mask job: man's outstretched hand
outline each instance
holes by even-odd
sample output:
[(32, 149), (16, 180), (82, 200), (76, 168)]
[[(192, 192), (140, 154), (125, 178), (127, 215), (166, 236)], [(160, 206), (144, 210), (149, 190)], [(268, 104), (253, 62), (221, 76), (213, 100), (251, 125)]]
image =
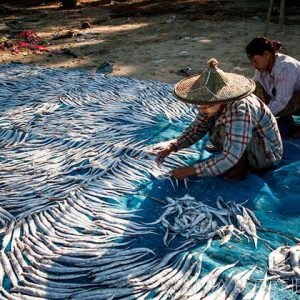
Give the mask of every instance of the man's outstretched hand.
[(195, 171), (194, 167), (190, 166), (183, 166), (185, 167), (180, 167), (171, 171), (171, 175), (175, 177), (176, 179), (181, 180), (182, 180), (190, 176), (195, 175)]
[(156, 162), (158, 165), (162, 164), (165, 158), (166, 157), (173, 151), (169, 148), (171, 147), (166, 147), (166, 148), (162, 150), (159, 152), (158, 153), (156, 157)]
[[(163, 163), (164, 159), (174, 151), (178, 150), (177, 145), (171, 142), (167, 143), (165, 142), (159, 144), (152, 148), (152, 150), (159, 150), (156, 157), (156, 163), (159, 165)], [(181, 180), (182, 180), (190, 176), (195, 175), (195, 171), (194, 167), (190, 166), (183, 166), (185, 167), (180, 167), (171, 171), (170, 170), (170, 175), (175, 177), (176, 179)]]
[(152, 148), (154, 150), (160, 150), (157, 154), (156, 158), (156, 162), (158, 165), (162, 164), (164, 160), (171, 152), (175, 151), (176, 147), (173, 143), (161, 143)]

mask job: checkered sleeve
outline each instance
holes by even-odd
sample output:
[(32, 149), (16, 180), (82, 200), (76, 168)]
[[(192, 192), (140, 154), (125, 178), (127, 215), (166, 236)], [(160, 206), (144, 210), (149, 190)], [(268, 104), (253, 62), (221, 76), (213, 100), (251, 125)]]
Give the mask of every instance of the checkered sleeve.
[(252, 131), (253, 127), (251, 119), (251, 111), (249, 105), (244, 102), (238, 101), (233, 103), (230, 108), (226, 114), (225, 123), (225, 138), (223, 146), (223, 150), (220, 154), (208, 159), (195, 164), (194, 166), (196, 174), (199, 176), (215, 176), (223, 173), (228, 170), (236, 164), (239, 160), (246, 148), (252, 136)]
[(194, 144), (202, 138), (204, 137), (208, 130), (212, 121), (212, 120), (206, 117), (199, 111), (196, 117), (190, 124), (183, 132), (180, 136), (178, 136), (175, 142), (176, 147), (177, 151), (190, 146)]

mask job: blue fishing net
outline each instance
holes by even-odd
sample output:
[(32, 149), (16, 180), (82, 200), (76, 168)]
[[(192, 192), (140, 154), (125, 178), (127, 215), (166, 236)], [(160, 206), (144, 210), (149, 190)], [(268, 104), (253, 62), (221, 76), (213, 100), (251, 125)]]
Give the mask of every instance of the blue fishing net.
[[(147, 176), (143, 179), (129, 183), (130, 178), (125, 182), (108, 171), (118, 159), (119, 164), (126, 163), (126, 155), (135, 156), (134, 150), (142, 145), (146, 147), (164, 141), (170, 140), (180, 134), (193, 118), (195, 110), (190, 106), (177, 102), (172, 95), (172, 85), (151, 81), (141, 81), (133, 79), (107, 77), (101, 74), (91, 74), (85, 71), (75, 71), (12, 64), (1, 66), (0, 83), (1, 90), (0, 99), (1, 108), (0, 121), (0, 153), (1, 173), (4, 177), (0, 185), (0, 205), (17, 218), (25, 211), (33, 212), (45, 209), (60, 199), (67, 197), (71, 189), (79, 185), (92, 189), (95, 182), (100, 185), (111, 181), (113, 189), (120, 192), (116, 197), (102, 194), (105, 189), (99, 191), (99, 198), (104, 197), (112, 206), (128, 210), (139, 209), (135, 214), (145, 223), (155, 220), (160, 216), (165, 208), (159, 201), (171, 197), (180, 197), (188, 194), (202, 202), (214, 207), (219, 195), (225, 200), (240, 203), (254, 211), (261, 224), (263, 230), (258, 232), (259, 237), (268, 241), (270, 247), (274, 248), (284, 245), (294, 245), (299, 237), (300, 221), (300, 184), (299, 140), (284, 140), (284, 158), (274, 169), (261, 176), (250, 174), (245, 181), (234, 183), (226, 182), (219, 177), (201, 178), (192, 177), (187, 186), (182, 182), (177, 183), (171, 180)], [(220, 248), (220, 242), (216, 239), (207, 250), (203, 266), (204, 274), (217, 266), (229, 264), (239, 260), (236, 270), (250, 269), (256, 265), (257, 269), (248, 286), (247, 291), (251, 289), (254, 283), (260, 283), (267, 270), (267, 265), (270, 248), (260, 241), (256, 250), (252, 241), (242, 238), (240, 242), (230, 241)], [(164, 228), (158, 223), (155, 227), (155, 234), (141, 235), (133, 240), (131, 247), (149, 247), (160, 257), (184, 243), (184, 238), (175, 239), (168, 247), (163, 244)], [(204, 150), (207, 137), (193, 146), (191, 154), (182, 158), (188, 165), (212, 155)], [(292, 290), (283, 290), (283, 285), (275, 281), (272, 287), (272, 299), (300, 299)], [(106, 147), (111, 156), (98, 156), (100, 147)], [(197, 252), (204, 248), (207, 243), (200, 243), (188, 251)], [(9, 290), (9, 283), (6, 277), (3, 284)], [(29, 164), (28, 154), (32, 159)], [(109, 172), (102, 175), (105, 170)]]

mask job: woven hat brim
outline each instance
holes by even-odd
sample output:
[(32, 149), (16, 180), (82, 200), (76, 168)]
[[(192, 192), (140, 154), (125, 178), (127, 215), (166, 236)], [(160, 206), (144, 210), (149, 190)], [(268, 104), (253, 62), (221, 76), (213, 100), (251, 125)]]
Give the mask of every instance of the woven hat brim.
[(255, 89), (255, 85), (254, 81), (245, 77), (241, 75), (231, 73), (227, 73), (231, 79), (229, 85), (224, 87), (215, 95), (211, 92), (204, 86), (193, 90), (193, 87), (199, 80), (202, 75), (194, 75), (184, 79), (178, 82), (174, 87), (173, 94), (180, 100), (187, 103), (192, 104), (219, 104), (231, 102), (244, 98), (253, 93)]

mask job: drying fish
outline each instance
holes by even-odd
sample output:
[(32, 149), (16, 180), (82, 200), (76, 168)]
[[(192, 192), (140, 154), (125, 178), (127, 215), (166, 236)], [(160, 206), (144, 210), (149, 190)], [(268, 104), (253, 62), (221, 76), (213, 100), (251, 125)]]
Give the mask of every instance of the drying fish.
[[(179, 235), (187, 239), (193, 244), (193, 241), (209, 240), (218, 236), (221, 238), (220, 246), (228, 242), (232, 236), (236, 237), (240, 240), (240, 235), (250, 236), (253, 238), (255, 247), (257, 247), (257, 241), (258, 237), (256, 233), (256, 226), (246, 209), (241, 205), (237, 206), (234, 202), (225, 203), (221, 198), (217, 198), (217, 208), (211, 207), (188, 195), (183, 196), (185, 197), (177, 198), (166, 197), (167, 204), (165, 210), (159, 218), (156, 221), (146, 224), (151, 225), (161, 223), (166, 230), (163, 239), (165, 245), (169, 245), (174, 238)], [(229, 215), (231, 221), (235, 220), (235, 223), (229, 223), (223, 218)], [(241, 232), (237, 227), (241, 227), (246, 232)], [(241, 215), (242, 212), (244, 216)]]
[[(198, 155), (198, 150), (186, 149), (168, 157), (163, 166), (158, 167), (150, 148), (161, 137), (157, 134), (183, 121), (188, 124), (196, 114), (196, 108), (176, 101), (172, 95), (170, 85), (152, 81), (143, 82), (134, 79), (85, 74), (76, 71), (19, 65), (1, 65), (0, 80), (1, 91), (0, 138), (0, 234), (1, 247), (0, 258), (0, 298), (7, 299), (149, 299), (153, 297), (164, 299), (197, 299), (210, 296), (219, 287), (220, 297), (227, 296), (233, 299), (245, 289), (252, 270), (246, 270), (229, 279), (226, 286), (221, 289), (219, 278), (236, 265), (220, 266), (206, 273), (207, 269), (202, 266), (215, 239), (220, 239), (220, 245), (245, 238), (252, 238), (257, 243), (256, 227), (260, 224), (254, 213), (243, 204), (239, 204), (218, 198), (215, 208), (188, 195), (177, 198), (169, 197), (163, 200), (166, 204), (160, 217), (150, 223), (146, 220), (140, 195), (155, 182), (168, 179), (175, 190), (190, 187), (188, 180), (181, 184), (169, 176), (170, 170), (187, 164), (191, 157)], [(284, 280), (289, 281), (288, 273), (299, 275), (298, 249), (288, 250), (279, 254), (273, 253), (270, 258), (270, 269), (277, 277), (284, 276)], [(180, 238), (183, 242), (176, 252), (164, 246), (162, 237), (161, 249), (152, 247), (153, 236), (163, 230), (164, 242), (168, 245)], [(203, 242), (201, 250), (187, 253), (188, 248)], [(265, 299), (271, 291), (271, 285), (263, 289)]]
[(300, 245), (298, 244), (294, 246), (281, 246), (274, 250), (269, 254), (268, 265), (269, 265), (268, 272), (272, 275), (278, 280), (282, 280), (288, 284), (288, 287), (298, 292), (297, 285), (300, 279)]

